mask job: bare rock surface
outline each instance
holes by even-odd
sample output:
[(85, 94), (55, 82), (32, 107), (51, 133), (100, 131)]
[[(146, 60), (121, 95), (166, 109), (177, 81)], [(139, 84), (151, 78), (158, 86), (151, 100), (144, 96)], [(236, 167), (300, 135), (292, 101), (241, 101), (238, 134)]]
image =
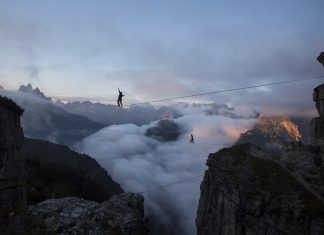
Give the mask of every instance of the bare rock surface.
[(323, 172), (322, 153), (305, 149), (296, 148), (286, 152), (277, 160), (270, 156), (261, 149), (251, 144), (242, 144), (231, 148), (223, 149), (216, 153), (209, 156), (207, 163), (208, 168), (201, 186), (201, 195), (196, 222), (198, 235), (225, 234), (229, 235), (234, 234), (265, 234), (269, 235), (280, 234), (324, 234)]
[(31, 215), (43, 219), (49, 233), (58, 234), (114, 234), (141, 235), (148, 234), (147, 225), (144, 218), (144, 199), (140, 194), (128, 193), (114, 196), (109, 200), (100, 204), (92, 201), (89, 201), (74, 197), (71, 197), (59, 199), (50, 199), (29, 208)]
[(128, 193), (113, 196), (110, 200), (100, 203), (90, 201), (75, 197), (70, 197), (58, 199), (48, 199), (34, 206), (30, 206), (26, 212), (13, 213), (6, 217), (1, 218), (0, 228), (1, 234), (29, 234), (42, 235), (46, 234), (65, 235), (146, 235), (150, 234), (148, 227), (148, 221), (144, 216), (144, 199), (140, 194)]
[(311, 138), (311, 142), (313, 146), (319, 146), (323, 151), (324, 149), (324, 117), (316, 117), (318, 118), (313, 118), (310, 123)]

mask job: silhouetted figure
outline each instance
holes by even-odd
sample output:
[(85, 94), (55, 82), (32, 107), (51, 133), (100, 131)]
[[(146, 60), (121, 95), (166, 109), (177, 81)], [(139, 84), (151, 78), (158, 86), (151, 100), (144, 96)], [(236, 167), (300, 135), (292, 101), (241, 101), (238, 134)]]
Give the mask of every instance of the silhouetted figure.
[(190, 133), (191, 137), (190, 138), (190, 143), (194, 144), (194, 138), (192, 134), (193, 133)]
[(123, 107), (122, 102), (122, 97), (124, 96), (120, 90), (119, 89), (118, 87), (119, 94), (118, 98), (117, 103), (119, 107)]
[(321, 52), (319, 56), (318, 55), (317, 59), (324, 67), (324, 52)]

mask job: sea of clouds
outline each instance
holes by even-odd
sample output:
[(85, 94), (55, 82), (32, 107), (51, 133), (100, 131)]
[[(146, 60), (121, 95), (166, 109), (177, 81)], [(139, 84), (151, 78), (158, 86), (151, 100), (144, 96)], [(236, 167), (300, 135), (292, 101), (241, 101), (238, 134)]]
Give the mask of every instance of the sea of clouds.
[[(258, 114), (256, 111), (242, 107), (234, 108), (227, 105), (213, 103), (207, 104), (196, 104), (178, 103), (165, 110), (168, 115), (162, 115), (170, 118), (179, 126), (180, 134), (176, 141), (162, 142), (145, 135), (147, 129), (157, 125), (158, 121), (153, 121), (148, 124), (140, 126), (133, 124), (111, 125), (104, 128), (79, 142), (74, 148), (79, 152), (86, 153), (95, 158), (123, 188), (124, 191), (137, 192), (144, 192), (146, 214), (156, 226), (157, 234), (164, 234), (191, 235), (196, 234), (195, 220), (200, 194), (200, 187), (206, 167), (205, 163), (209, 154), (217, 151), (221, 148), (230, 146), (235, 143), (241, 133), (249, 129), (256, 123)], [(46, 114), (48, 109), (58, 108), (51, 102), (25, 93), (2, 90), (0, 94), (12, 98), (29, 112), (42, 117)], [(30, 125), (35, 124), (37, 129), (41, 122), (36, 117), (23, 121)], [(189, 144), (190, 133), (194, 134), (195, 144)], [(139, 114), (136, 120), (140, 118)], [(159, 187), (165, 185), (168, 187)]]
[[(234, 144), (240, 134), (253, 126), (257, 120), (253, 110), (248, 114), (235, 114), (235, 110), (226, 106), (217, 107), (218, 112), (210, 112), (210, 106), (198, 105), (178, 105), (179, 110), (184, 115), (173, 120), (180, 128), (181, 133), (177, 141), (165, 142), (160, 142), (145, 135), (147, 129), (156, 125), (157, 121), (152, 122), (148, 125), (138, 126), (132, 124), (114, 125), (105, 128), (81, 141), (76, 147), (77, 151), (87, 153), (96, 159), (126, 191), (137, 192), (144, 192), (146, 214), (159, 224), (158, 229), (161, 234), (182, 234), (191, 235), (196, 234), (195, 220), (200, 194), (200, 186), (206, 166), (205, 164), (209, 154), (217, 151), (221, 148)], [(195, 144), (189, 144), (190, 131), (195, 136)], [(162, 185), (169, 185), (166, 187), (158, 188)], [(181, 181), (175, 185), (171, 183)]]

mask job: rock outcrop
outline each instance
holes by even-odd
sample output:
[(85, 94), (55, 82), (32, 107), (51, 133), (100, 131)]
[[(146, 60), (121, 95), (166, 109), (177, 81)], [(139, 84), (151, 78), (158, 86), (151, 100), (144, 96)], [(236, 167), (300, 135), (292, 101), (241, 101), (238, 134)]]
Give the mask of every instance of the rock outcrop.
[(26, 202), (24, 186), (25, 175), (24, 170), (24, 163), (25, 161), (22, 150), (23, 142), (23, 132), (20, 123), (20, 117), (24, 111), (12, 101), (6, 98), (0, 96), (0, 208), (2, 212), (7, 212), (19, 210), (23, 210), (26, 206)]
[(43, 219), (46, 226), (47, 231), (51, 234), (108, 234), (143, 235), (148, 234), (147, 224), (144, 218), (144, 198), (138, 194), (127, 193), (112, 197), (111, 199), (101, 204), (91, 201), (84, 200), (79, 198), (72, 197), (60, 199), (50, 199), (29, 208), (31, 215)]
[(126, 193), (127, 194), (115, 195), (110, 200), (100, 203), (93, 202), (74, 197), (70, 197), (59, 199), (50, 199), (42, 202), (34, 206), (30, 206), (27, 212), (12, 215), (7, 219), (5, 224), (0, 224), (0, 231), (6, 234), (31, 234), (35, 235), (54, 234), (67, 235), (71, 234), (80, 235), (86, 234), (105, 235), (149, 235), (148, 222), (144, 215), (144, 197), (138, 194)]
[(229, 235), (240, 234), (260, 235), (265, 234), (269, 235), (280, 234), (324, 234), (324, 203), (323, 153), (316, 151), (312, 151), (312, 147), (301, 147), (285, 152), (279, 159), (275, 160), (258, 147), (251, 144), (242, 144), (231, 148), (223, 149), (216, 153), (210, 155), (207, 162), (208, 168), (201, 186), (201, 194), (196, 222), (198, 235), (225, 234)]
[(177, 140), (180, 134), (180, 128), (174, 121), (166, 119), (164, 120), (160, 120), (156, 125), (156, 126), (148, 128), (146, 131), (145, 135), (155, 139), (162, 142), (173, 141)]

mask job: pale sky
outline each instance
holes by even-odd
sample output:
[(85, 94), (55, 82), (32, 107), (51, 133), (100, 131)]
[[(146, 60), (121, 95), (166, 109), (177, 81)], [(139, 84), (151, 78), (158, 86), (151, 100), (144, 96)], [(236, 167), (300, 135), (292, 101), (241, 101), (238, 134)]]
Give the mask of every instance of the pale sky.
[[(55, 95), (116, 98), (118, 86), (125, 94), (125, 102), (131, 103), (131, 99), (135, 98), (139, 101), (186, 95), (277, 81), (295, 79), (324, 74), (324, 68), (315, 60), (319, 53), (324, 50), (324, 32), (323, 24), (324, 0), (276, 0), (272, 1), (252, 0), (243, 1), (235, 0), (195, 0), (165, 0), (161, 1), (137, 0), (117, 0), (113, 1), (103, 0), (60, 0), (36, 1), (0, 0), (0, 84), (8, 89), (17, 89), (19, 85), (30, 83), (41, 88), (47, 95)], [(290, 106), (305, 112), (312, 105), (311, 94), (313, 87), (324, 82), (324, 79), (275, 87), (200, 97), (188, 101), (211, 101), (230, 104), (285, 109)]]

